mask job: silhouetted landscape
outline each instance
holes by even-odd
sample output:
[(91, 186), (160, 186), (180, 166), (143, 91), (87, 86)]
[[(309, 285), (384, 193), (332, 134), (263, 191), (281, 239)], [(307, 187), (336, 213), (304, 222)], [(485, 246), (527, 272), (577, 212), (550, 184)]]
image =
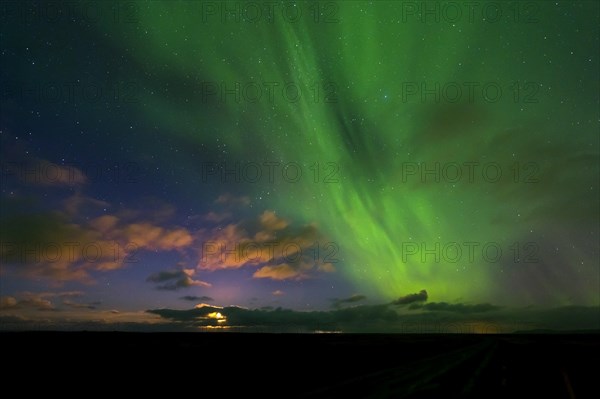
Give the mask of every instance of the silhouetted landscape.
[[(220, 387), (229, 394), (241, 390), (247, 395), (253, 394), (277, 397), (308, 397), (481, 398), (577, 398), (594, 397), (598, 392), (597, 367), (600, 351), (598, 331), (568, 333), (542, 334), (534, 332), (508, 335), (408, 334), (254, 334), (224, 333), (143, 333), (53, 332), (1, 333), (2, 342), (19, 349), (9, 360), (16, 370), (28, 365), (32, 358), (17, 355), (21, 349), (35, 353), (38, 359), (65, 358), (70, 366), (49, 372), (80, 375), (85, 383), (96, 384), (97, 374), (91, 371), (110, 364), (109, 378), (124, 381), (132, 379), (132, 372), (145, 376), (143, 385), (165, 380)], [(233, 376), (253, 383), (249, 385), (232, 383)]]

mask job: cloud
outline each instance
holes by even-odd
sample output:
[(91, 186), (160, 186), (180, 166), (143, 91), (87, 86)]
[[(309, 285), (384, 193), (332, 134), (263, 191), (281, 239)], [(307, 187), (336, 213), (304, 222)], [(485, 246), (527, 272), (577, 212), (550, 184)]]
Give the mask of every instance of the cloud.
[(95, 306), (99, 304), (99, 302), (87, 304), (78, 303), (71, 300), (73, 298), (78, 298), (83, 296), (83, 292), (79, 291), (51, 292), (26, 292), (19, 293), (20, 300), (12, 296), (5, 296), (0, 299), (0, 310), (21, 310), (30, 311), (35, 310), (40, 311), (59, 310), (52, 301), (52, 300), (57, 298), (62, 300), (62, 304), (72, 308), (80, 308), (95, 309)]
[(348, 298), (340, 299), (334, 299), (332, 302), (332, 307), (336, 308), (340, 308), (341, 307), (345, 304), (350, 304), (355, 303), (366, 300), (366, 296), (358, 294), (355, 294)]
[(405, 296), (401, 297), (397, 299), (392, 302), (393, 305), (405, 305), (417, 302), (423, 302), (427, 301), (428, 297), (428, 294), (426, 290), (421, 290), (419, 293), (409, 294)]
[(147, 281), (155, 283), (165, 283), (163, 284), (158, 284), (156, 288), (160, 290), (177, 290), (181, 288), (187, 288), (195, 286), (207, 287), (211, 287), (211, 284), (200, 280), (195, 280), (192, 278), (195, 273), (195, 269), (183, 269), (179, 270), (170, 270), (158, 272), (151, 275), (147, 278)]
[(336, 270), (333, 264), (331, 263), (321, 263), (317, 265), (317, 270), (321, 272), (330, 273), (332, 273), (336, 271)]
[(10, 296), (6, 296), (0, 297), (0, 311), (9, 310), (19, 309), (23, 310), (24, 309), (44, 311), (48, 311), (55, 310), (54, 305), (48, 300), (41, 297), (37, 295), (27, 295), (25, 298), (18, 300), (14, 297)]
[(67, 165), (58, 165), (42, 159), (39, 163), (40, 172), (43, 177), (40, 180), (39, 184), (44, 185), (60, 185), (73, 187), (85, 184), (87, 180), (87, 178), (83, 172), (76, 167)]
[(317, 272), (331, 273), (335, 271), (334, 263), (338, 248), (336, 244), (326, 241), (314, 223), (296, 227), (273, 211), (266, 210), (255, 218), (203, 230), (196, 236), (200, 244), (200, 261), (197, 268), (210, 271), (248, 267), (257, 268), (252, 277), (279, 280), (311, 278)]
[(287, 264), (279, 264), (281, 265), (269, 266), (265, 266), (261, 268), (254, 272), (253, 277), (256, 278), (269, 278), (275, 280), (300, 279), (306, 278), (302, 271), (295, 268)]
[(205, 215), (202, 216), (202, 219), (209, 222), (220, 223), (232, 217), (232, 214), (228, 212), (220, 213), (216, 213), (211, 211)]
[(169, 250), (182, 248), (188, 246), (192, 243), (192, 237), (186, 229), (181, 228), (170, 230), (165, 229), (159, 226), (154, 225), (149, 222), (133, 223), (125, 226), (120, 230), (116, 231), (128, 242), (131, 242), (140, 247), (156, 250)]
[(59, 165), (43, 159), (33, 158), (27, 160), (18, 162), (2, 162), (3, 177), (14, 176), (24, 183), (41, 186), (55, 186), (74, 187), (82, 185), (87, 182), (87, 176), (78, 168), (71, 165)]
[(94, 219), (90, 222), (90, 226), (95, 229), (99, 232), (105, 234), (110, 232), (115, 229), (119, 221), (119, 218), (113, 215), (104, 215)]
[(212, 297), (206, 296), (196, 296), (189, 295), (181, 297), (179, 299), (187, 301), (196, 302), (210, 302), (214, 300)]
[(3, 296), (1, 297), (0, 298), (0, 310), (9, 309), (16, 308), (18, 303), (17, 299), (11, 296)]
[(250, 204), (250, 199), (248, 196), (244, 196), (236, 197), (230, 194), (226, 193), (219, 196), (215, 201), (215, 203), (219, 204), (228, 205), (242, 205), (246, 206)]
[[(20, 266), (10, 270), (20, 275), (34, 278), (45, 277), (50, 278), (56, 283), (75, 280), (83, 282), (93, 282), (90, 272), (114, 270), (138, 261), (138, 254), (140, 250), (161, 251), (181, 251), (191, 246), (194, 239), (187, 229), (179, 227), (167, 228), (147, 221), (127, 222), (112, 213), (77, 221), (77, 215), (70, 214), (76, 209), (65, 212), (41, 212), (29, 214), (15, 212), (7, 215), (0, 220), (0, 255), (3, 265)], [(88, 202), (80, 196), (74, 196), (71, 205), (75, 208), (74, 203)]]
[(178, 278), (189, 276), (184, 270), (168, 270), (166, 271), (162, 271), (154, 273), (147, 278), (147, 281), (159, 283), (175, 279), (180, 279)]
[(9, 216), (3, 219), (0, 224), (0, 240), (3, 244), (0, 248), (0, 255), (4, 266), (13, 264), (21, 266), (15, 271), (20, 274), (36, 277), (46, 276), (59, 280), (84, 280), (88, 276), (85, 269), (70, 267), (81, 260), (82, 252), (80, 246), (79, 251), (74, 251), (72, 247), (81, 243), (82, 238), (86, 236), (85, 231), (75, 224), (69, 223), (65, 216), (58, 213), (40, 213), (31, 215), (18, 214)]
[(85, 294), (81, 291), (65, 291), (67, 292), (49, 293), (53, 296), (56, 296), (62, 298), (76, 297), (80, 297), (84, 295)]
[(87, 309), (92, 310), (96, 309), (99, 302), (86, 304), (87, 303), (80, 303), (69, 300), (64, 300), (62, 303), (67, 306), (72, 308), (81, 309)]
[(71, 216), (75, 216), (81, 214), (92, 214), (98, 209), (108, 208), (110, 205), (108, 202), (100, 200), (84, 195), (78, 192), (73, 195), (65, 199), (63, 203), (66, 213)]
[(421, 304), (413, 303), (408, 309), (421, 309), (429, 311), (447, 312), (451, 312), (467, 314), (472, 313), (477, 313), (493, 311), (500, 309), (500, 307), (489, 304), (488, 303), (471, 305), (459, 303), (460, 304), (451, 304), (444, 302), (439, 302), (437, 303), (434, 302), (423, 305)]
[[(221, 307), (209, 305), (202, 305), (190, 310), (162, 309), (156, 309), (148, 310), (149, 313), (158, 315), (165, 319), (184, 325), (197, 327), (210, 326), (232, 327), (241, 326), (243, 331), (278, 331), (311, 332), (317, 330), (338, 330), (344, 324), (349, 331), (360, 330), (365, 326), (380, 328), (382, 324), (392, 323), (398, 320), (398, 314), (386, 305), (364, 306), (326, 312), (322, 311), (305, 312), (276, 308), (247, 309), (235, 306)], [(210, 316), (218, 312), (222, 317), (221, 322)]]
[(275, 296), (283, 296), (285, 293), (283, 291), (279, 290), (276, 290), (272, 292), (272, 295)]
[(274, 211), (266, 211), (260, 215), (259, 219), (262, 226), (267, 230), (272, 231), (281, 230), (285, 228), (289, 225), (289, 222), (282, 218), (279, 218)]
[(143, 312), (125, 312), (114, 309), (101, 311), (89, 310), (81, 311), (77, 309), (58, 312), (45, 312), (34, 314), (22, 315), (0, 313), (0, 331), (106, 331), (110, 332), (117, 331), (147, 332), (186, 331), (181, 325), (165, 321), (158, 316)]

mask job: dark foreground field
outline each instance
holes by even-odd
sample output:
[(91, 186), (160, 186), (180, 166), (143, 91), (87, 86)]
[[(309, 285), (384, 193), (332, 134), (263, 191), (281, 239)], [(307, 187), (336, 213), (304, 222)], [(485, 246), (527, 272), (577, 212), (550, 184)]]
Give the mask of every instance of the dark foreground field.
[(9, 365), (8, 382), (12, 373), (30, 373), (33, 382), (53, 378), (57, 385), (48, 385), (48, 396), (56, 389), (64, 391), (68, 385), (59, 382), (74, 379), (93, 390), (111, 390), (124, 384), (142, 389), (168, 389), (174, 397), (180, 389), (196, 392), (192, 397), (333, 397), (356, 398), (368, 397), (419, 398), (577, 398), (598, 397), (600, 380), (599, 372), (599, 334), (541, 335), (533, 334), (497, 335), (354, 335), (328, 334), (300, 335), (291, 334), (171, 333), (58, 333), (37, 332), (33, 333), (0, 333), (3, 365)]

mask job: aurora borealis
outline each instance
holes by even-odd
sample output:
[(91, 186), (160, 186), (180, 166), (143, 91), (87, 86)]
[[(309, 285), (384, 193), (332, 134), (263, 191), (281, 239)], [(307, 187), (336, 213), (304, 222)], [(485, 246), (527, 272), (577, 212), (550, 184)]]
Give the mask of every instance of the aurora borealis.
[(522, 328), (598, 328), (599, 274), (599, 4), (593, 1), (480, 2), (410, 1), (271, 2), (137, 1), (114, 3), (3, 2), (0, 33), (1, 137), (2, 170), (0, 316), (6, 326), (102, 326), (120, 323), (134, 329), (257, 326), (284, 324), (353, 330), (398, 331), (401, 321), (493, 322), (504, 331)]

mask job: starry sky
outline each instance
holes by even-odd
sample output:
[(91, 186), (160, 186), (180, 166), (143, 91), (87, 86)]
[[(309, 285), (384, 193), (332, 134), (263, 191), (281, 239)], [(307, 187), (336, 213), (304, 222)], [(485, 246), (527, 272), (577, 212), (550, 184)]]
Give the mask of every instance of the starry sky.
[(309, 332), (318, 330), (396, 332), (405, 331), (444, 331), (512, 331), (522, 329), (587, 329), (600, 327), (599, 218), (599, 4), (594, 1), (477, 2), (412, 1), (278, 2), (145, 1), (63, 2), (2, 2), (0, 37), (0, 136), (2, 168), (0, 222), (0, 327), (4, 329), (80, 328), (150, 330), (258, 329)]

